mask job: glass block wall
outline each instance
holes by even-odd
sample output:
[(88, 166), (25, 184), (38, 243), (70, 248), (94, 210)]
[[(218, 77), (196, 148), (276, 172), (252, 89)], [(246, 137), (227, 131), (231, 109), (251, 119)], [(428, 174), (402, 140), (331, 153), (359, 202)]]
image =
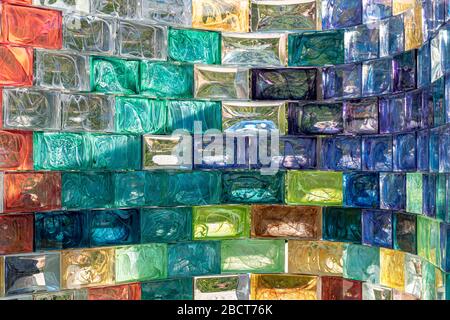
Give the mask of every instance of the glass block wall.
[[(450, 5), (448, 0), (2, 0), (1, 4), (0, 53), (1, 118), (0, 145), (0, 299), (48, 300), (73, 299), (268, 299), (389, 300), (450, 298), (450, 182), (450, 25)], [(270, 152), (258, 152), (270, 144)]]

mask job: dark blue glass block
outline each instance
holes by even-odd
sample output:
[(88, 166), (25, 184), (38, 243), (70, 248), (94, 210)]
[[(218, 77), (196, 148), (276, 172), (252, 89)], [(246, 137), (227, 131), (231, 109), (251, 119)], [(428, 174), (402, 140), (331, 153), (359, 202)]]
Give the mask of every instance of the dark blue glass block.
[(294, 102), (290, 102), (288, 110), (288, 128), (289, 134), (335, 134), (343, 132), (343, 108), (342, 103), (309, 103), (305, 104)]
[(343, 113), (344, 129), (346, 133), (357, 134), (374, 134), (378, 133), (379, 120), (378, 111), (378, 98), (370, 98), (368, 99), (348, 100), (343, 103)]
[(441, 133), (442, 131), (440, 127), (436, 128), (430, 129), (429, 150), (429, 171), (432, 172), (438, 172), (439, 170), (439, 153), (441, 141), (444, 142), (441, 137)]
[(282, 156), (280, 165), (286, 169), (315, 169), (317, 164), (316, 159), (316, 152), (317, 138), (315, 137), (284, 136), (280, 137), (280, 149)]
[(362, 4), (361, 0), (322, 0), (322, 29), (336, 29), (354, 26), (362, 23)]
[(406, 175), (402, 173), (380, 173), (380, 208), (388, 210), (404, 210), (406, 206)]
[(421, 99), (422, 95), (421, 90), (413, 90), (415, 91), (410, 91), (405, 94), (405, 112), (406, 126), (405, 130), (411, 131), (416, 130), (420, 128), (420, 122), (421, 114), (420, 116), (421, 108)]
[(434, 121), (433, 119), (433, 124), (435, 127), (443, 125), (446, 123), (446, 108), (444, 99), (445, 95), (445, 87), (444, 78), (441, 78), (434, 82), (432, 86), (433, 111)]
[(392, 16), (392, 0), (363, 0), (363, 23), (366, 23), (376, 21)]
[(405, 96), (402, 94), (388, 97), (384, 97), (379, 100), (380, 133), (391, 133), (404, 131), (407, 127), (406, 108)]
[(380, 59), (362, 63), (362, 95), (366, 96), (382, 94), (390, 93), (392, 90), (392, 59)]
[(145, 203), (144, 193), (145, 185), (145, 172), (135, 171), (137, 172), (116, 172), (114, 175), (114, 201), (116, 207), (122, 207), (143, 206)]
[(405, 91), (414, 89), (416, 86), (416, 50), (412, 50), (398, 55), (393, 58), (393, 88), (394, 92)]
[(416, 246), (417, 242), (416, 231), (416, 215), (412, 214), (403, 213), (397, 212), (393, 212), (393, 249), (408, 252), (416, 255)]
[(345, 64), (347, 65), (342, 65), (325, 68), (324, 67), (322, 76), (323, 82), (323, 91), (324, 99), (341, 98), (350, 98), (359, 97), (361, 94), (362, 79), (361, 81), (361, 64)]
[(126, 209), (118, 210), (94, 210), (89, 212), (89, 231), (90, 243), (92, 247), (114, 245), (127, 245), (139, 243), (140, 229), (140, 224), (139, 209)]
[(380, 57), (391, 56), (400, 53), (404, 51), (404, 26), (403, 15), (397, 15), (384, 20), (379, 22), (380, 36)]
[(220, 241), (199, 241), (197, 242), (183, 243), (173, 244), (169, 244), (168, 249), (168, 276), (171, 277), (192, 276), (214, 274), (219, 274), (221, 270), (220, 249)]
[(140, 223), (141, 243), (151, 243), (187, 241), (192, 239), (192, 208), (186, 207), (162, 208), (145, 208), (141, 209), (141, 219)]
[(429, 217), (436, 218), (436, 178), (437, 178), (436, 174), (424, 174), (422, 182), (423, 182), (422, 192), (423, 196), (423, 204), (422, 213)]
[(417, 58), (417, 86), (420, 88), (424, 87), (430, 84), (431, 80), (431, 64), (430, 43), (426, 42), (423, 46), (418, 49)]
[(320, 168), (327, 170), (361, 170), (361, 137), (347, 136), (333, 136), (335, 137), (325, 138), (322, 140), (321, 151), (321, 163)]
[(416, 162), (416, 133), (407, 133), (405, 134), (399, 134), (393, 136), (393, 154), (394, 162), (393, 160), (394, 167), (394, 171), (416, 171), (417, 167)]
[(393, 166), (392, 163), (392, 148), (393, 150), (392, 141), (392, 136), (388, 135), (380, 135), (376, 136), (368, 136), (362, 138), (362, 164), (363, 170), (376, 171), (392, 171)]
[(322, 238), (326, 240), (342, 242), (361, 243), (362, 237), (361, 210), (359, 209), (348, 208), (332, 207), (323, 207), (322, 228)]
[(379, 29), (371, 25), (359, 25), (345, 30), (345, 62), (347, 63), (368, 60), (378, 58), (379, 48)]
[(446, 125), (445, 127), (441, 127), (440, 130), (440, 134), (439, 141), (440, 139), (439, 148), (439, 172), (448, 173), (450, 172), (450, 125)]
[(46, 250), (60, 250), (62, 249), (88, 247), (89, 246), (88, 227), (88, 215), (86, 211), (54, 211), (56, 212), (35, 213), (35, 251)]
[(193, 278), (184, 278), (170, 279), (159, 281), (141, 282), (141, 299), (144, 300), (193, 300)]
[(393, 243), (393, 239), (392, 235), (393, 231), (392, 211), (372, 210), (363, 210), (362, 217), (362, 224), (363, 236), (362, 243), (373, 246), (380, 247), (392, 248)]
[(443, 271), (448, 272), (450, 271), (450, 224), (444, 223), (440, 223), (440, 253), (441, 267)]
[(417, 170), (420, 171), (429, 171), (429, 158), (430, 134), (429, 130), (421, 130), (417, 132)]
[(432, 91), (431, 93), (430, 88), (427, 88), (422, 90), (422, 96), (420, 118), (420, 127), (424, 129), (433, 127), (434, 115), (433, 116), (434, 111), (433, 100)]
[(317, 69), (313, 68), (281, 68), (275, 69), (263, 68), (259, 69), (252, 69), (252, 99), (257, 100), (317, 100)]
[(362, 172), (346, 172), (343, 176), (343, 201), (345, 206), (350, 207), (375, 208), (379, 206), (379, 178), (378, 173)]

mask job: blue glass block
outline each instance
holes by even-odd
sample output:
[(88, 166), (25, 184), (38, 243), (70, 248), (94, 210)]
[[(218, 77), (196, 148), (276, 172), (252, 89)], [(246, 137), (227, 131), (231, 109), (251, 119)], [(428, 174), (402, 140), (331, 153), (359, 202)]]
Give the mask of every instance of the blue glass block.
[(343, 263), (344, 267), (343, 274), (344, 278), (362, 281), (366, 281), (372, 283), (379, 283), (380, 277), (380, 259), (379, 248), (354, 244), (350, 244), (345, 247), (343, 255)]
[(381, 59), (362, 63), (362, 93), (364, 96), (369, 95), (374, 95), (390, 93), (392, 90), (392, 59)]
[(378, 111), (379, 107), (378, 100), (377, 98), (371, 98), (367, 99), (349, 100), (343, 103), (343, 111), (344, 129), (346, 133), (355, 134), (374, 134), (378, 133), (379, 119)]
[(447, 126), (440, 128), (439, 147), (439, 172), (443, 172), (448, 173), (450, 172), (450, 125), (445, 125)]
[(107, 172), (62, 172), (62, 207), (68, 209), (102, 208), (108, 207), (112, 206), (114, 201), (113, 180), (112, 174)]
[(438, 172), (439, 170), (439, 151), (441, 147), (440, 145), (441, 143), (441, 128), (434, 128), (429, 131), (430, 132), (429, 147), (429, 171), (432, 172)]
[(375, 208), (379, 206), (379, 178), (378, 173), (363, 172), (346, 172), (343, 176), (343, 191), (344, 195), (343, 197), (344, 205), (348, 207)]
[(178, 129), (183, 129), (193, 133), (194, 131), (194, 121), (201, 122), (201, 130), (203, 132), (209, 129), (213, 129), (222, 130), (221, 121), (222, 121), (221, 108), (221, 103), (216, 101), (185, 100), (173, 100), (167, 102), (168, 108), (167, 132), (171, 132)]
[(393, 212), (393, 249), (408, 252), (416, 255), (417, 250), (416, 223), (416, 215), (412, 214), (403, 213), (397, 212)]
[(374, 210), (363, 210), (362, 216), (363, 244), (380, 247), (392, 248), (393, 243), (393, 239), (392, 235), (393, 231), (393, 225), (392, 212), (388, 211)]
[(145, 183), (145, 172), (140, 172), (116, 172), (113, 177), (114, 189), (114, 203), (116, 207), (124, 207), (143, 206), (145, 203), (144, 195)]
[(139, 136), (114, 134), (92, 134), (90, 138), (92, 146), (92, 168), (95, 169), (106, 170), (104, 169), (113, 170), (139, 170), (141, 167), (141, 156), (135, 156), (141, 154), (141, 137)]
[(433, 97), (429, 87), (427, 88), (422, 90), (422, 94), (420, 116), (420, 127), (424, 129), (425, 128), (429, 128), (433, 127), (434, 115)]
[(416, 130), (420, 128), (421, 114), (420, 116), (421, 108), (421, 96), (422, 98), (421, 90), (413, 90), (415, 91), (410, 91), (405, 94), (405, 108), (406, 130), (410, 131), (411, 130)]
[(450, 75), (446, 75), (448, 76), (445, 76), (445, 98), (444, 96), (445, 102), (445, 121), (446, 123), (450, 123)]
[(448, 272), (450, 271), (450, 224), (442, 223), (440, 225), (440, 243), (441, 263), (441, 267), (443, 271)]
[(379, 53), (379, 29), (374, 25), (360, 25), (345, 30), (345, 62), (349, 63), (350, 62), (363, 61), (377, 58)]
[(421, 131), (417, 131), (417, 170), (420, 171), (428, 171), (429, 169), (429, 154), (430, 138), (430, 134), (429, 130), (419, 130)]
[(393, 166), (392, 163), (392, 151), (393, 147), (392, 142), (392, 136), (388, 135), (380, 135), (378, 136), (371, 136), (363, 137), (362, 144), (362, 164), (363, 170), (376, 171), (392, 171)]
[(430, 33), (432, 32), (433, 28), (433, 16), (432, 9), (433, 11), (432, 2), (436, 0), (431, 0), (429, 1), (422, 1), (418, 3), (421, 3), (422, 11), (422, 28), (423, 38), (425, 39), (429, 39), (430, 37)]
[(141, 209), (140, 221), (141, 243), (151, 243), (187, 241), (192, 239), (192, 209), (189, 207), (177, 207), (173, 208), (145, 208)]
[(89, 246), (88, 227), (88, 213), (84, 211), (54, 211), (56, 212), (35, 213), (35, 251), (46, 250), (60, 250), (62, 249), (88, 247)]
[(441, 47), (440, 46), (441, 53), (442, 51), (443, 69), (444, 73), (447, 74), (450, 72), (450, 61), (449, 57), (450, 47), (450, 28), (448, 24), (447, 24), (439, 31), (439, 35)]
[(220, 241), (199, 241), (197, 242), (170, 244), (168, 247), (168, 273), (169, 277), (190, 276), (214, 274), (219, 274), (221, 270), (220, 261)]
[(389, 133), (400, 132), (406, 130), (407, 126), (406, 103), (404, 94), (393, 96), (380, 98), (379, 103), (380, 133)]
[(445, 97), (445, 87), (444, 78), (440, 78), (440, 79), (434, 82), (432, 86), (433, 111), (433, 124), (435, 127), (443, 125), (446, 123), (446, 107), (444, 99)]
[(342, 103), (305, 103), (290, 102), (288, 109), (288, 130), (289, 134), (297, 135), (298, 134), (335, 134), (343, 132), (343, 108)]
[(363, 23), (367, 23), (369, 22), (376, 21), (392, 16), (392, 0), (363, 0)]
[(322, 0), (322, 29), (336, 29), (354, 26), (362, 23), (362, 4), (361, 0)]
[(281, 166), (286, 169), (312, 169), (316, 168), (317, 163), (316, 158), (316, 153), (317, 137), (313, 137), (285, 136), (281, 136), (280, 139), (280, 150), (282, 153)]
[(90, 245), (93, 247), (115, 245), (127, 245), (139, 243), (139, 234), (140, 236), (139, 227), (139, 209), (124, 209), (122, 210), (94, 210), (89, 212), (89, 231)]
[(141, 282), (141, 299), (144, 300), (193, 300), (193, 278), (178, 278), (176, 279), (170, 279), (159, 281)]
[(395, 92), (411, 90), (416, 87), (416, 51), (412, 50), (398, 55), (393, 58), (393, 91)]
[(419, 88), (427, 86), (431, 81), (431, 59), (430, 46), (429, 42), (428, 42), (418, 49), (417, 58), (417, 85)]
[(344, 242), (361, 243), (362, 238), (361, 209), (333, 207), (323, 207), (322, 226), (322, 238), (325, 240)]
[(405, 174), (399, 173), (380, 173), (380, 208), (388, 210), (404, 210), (406, 206), (406, 178)]
[(407, 133), (405, 134), (399, 134), (393, 136), (393, 154), (394, 162), (393, 160), (394, 167), (394, 171), (414, 171), (417, 169), (416, 160), (416, 133)]
[(436, 218), (436, 178), (437, 178), (436, 174), (424, 174), (423, 177), (423, 205), (422, 212), (425, 216)]
[(432, 18), (433, 24), (433, 29), (434, 31), (438, 29), (441, 25), (445, 23), (445, 17), (446, 13), (445, 10), (446, 5), (445, 0), (433, 0), (432, 2), (433, 14)]
[(379, 23), (380, 35), (380, 57), (391, 56), (400, 53), (404, 51), (404, 20), (403, 15), (397, 15), (384, 20)]
[(361, 64), (348, 64), (346, 65), (342, 65), (325, 68), (323, 70), (323, 91), (324, 99), (341, 98), (346, 98), (359, 97), (361, 94), (362, 79), (361, 81)]
[(322, 140), (321, 151), (321, 169), (332, 170), (361, 170), (361, 137), (343, 136), (335, 136), (330, 138), (325, 138)]

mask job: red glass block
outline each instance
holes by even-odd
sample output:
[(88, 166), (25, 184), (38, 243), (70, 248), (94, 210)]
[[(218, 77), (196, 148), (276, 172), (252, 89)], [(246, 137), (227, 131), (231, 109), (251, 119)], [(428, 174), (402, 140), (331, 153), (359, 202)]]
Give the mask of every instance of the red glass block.
[(33, 164), (32, 151), (33, 145), (33, 133), (24, 131), (4, 131), (0, 130), (0, 170), (33, 170)]
[(343, 300), (362, 300), (362, 282), (360, 281), (353, 280), (343, 279)]
[(362, 300), (362, 283), (358, 281), (350, 280), (345, 279), (340, 277), (325, 276), (321, 279), (322, 284), (322, 288), (321, 292), (322, 296), (322, 300)]
[(61, 174), (58, 172), (29, 172), (23, 173), (9, 172), (5, 172), (3, 180), (3, 212), (28, 212), (41, 211), (56, 210), (61, 208)]
[(30, 47), (19, 47), (7, 45), (0, 45), (0, 86), (32, 86), (33, 70), (33, 49)]
[(129, 284), (112, 286), (93, 288), (88, 288), (88, 300), (141, 300), (141, 288), (140, 283), (131, 283)]
[(16, 214), (11, 215), (0, 215), (0, 254), (25, 253), (33, 251), (33, 233), (34, 225), (33, 214)]
[(3, 39), (7, 42), (16, 44), (49, 49), (60, 49), (62, 46), (62, 15), (60, 11), (5, 4), (2, 10), (2, 19)]

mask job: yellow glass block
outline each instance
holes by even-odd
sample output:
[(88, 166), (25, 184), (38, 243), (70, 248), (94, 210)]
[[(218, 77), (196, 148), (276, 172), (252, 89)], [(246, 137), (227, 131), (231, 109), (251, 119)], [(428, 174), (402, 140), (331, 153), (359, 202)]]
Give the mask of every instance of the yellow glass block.
[(397, 15), (414, 8), (416, 4), (417, 0), (393, 0), (393, 15)]
[(4, 273), (4, 258), (0, 256), (0, 296), (1, 298), (4, 294), (4, 278), (5, 280)]
[(248, 0), (192, 0), (192, 24), (194, 28), (199, 28), (203, 29), (224, 31), (243, 32), (248, 32), (250, 24), (249, 20), (250, 18), (250, 5)]
[(318, 293), (319, 281), (317, 276), (305, 275), (277, 274), (251, 274), (251, 300), (319, 300)]
[(422, 5), (417, 5), (413, 9), (408, 11), (404, 13), (404, 21), (405, 43), (405, 51), (406, 51), (418, 48), (422, 45), (423, 41), (423, 37), (422, 26), (423, 22), (422, 15)]
[(71, 250), (65, 250), (61, 252), (61, 274), (62, 288), (69, 289), (114, 284), (114, 266), (115, 248), (95, 248), (93, 249)]
[(323, 241), (312, 241), (290, 240), (288, 242), (288, 273), (297, 273), (323, 275), (342, 275), (343, 271), (343, 243)]
[(446, 298), (446, 294), (445, 289), (446, 291), (445, 285), (446, 287), (445, 280), (445, 273), (438, 268), (435, 268), (436, 291), (436, 299), (439, 300), (445, 300)]
[(403, 291), (405, 290), (405, 253), (400, 251), (392, 250), (390, 249), (380, 248), (380, 284), (385, 286)]

